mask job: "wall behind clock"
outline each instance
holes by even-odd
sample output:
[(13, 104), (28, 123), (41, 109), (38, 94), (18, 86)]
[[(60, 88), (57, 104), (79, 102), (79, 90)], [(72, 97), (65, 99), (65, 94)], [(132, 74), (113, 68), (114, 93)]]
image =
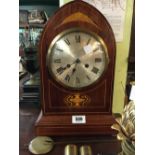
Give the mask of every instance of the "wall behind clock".
[[(130, 46), (131, 28), (132, 22), (133, 8), (134, 0), (127, 0), (125, 16), (124, 28), (123, 39), (122, 41), (117, 43), (116, 46), (117, 46), (116, 57), (115, 71), (114, 86), (113, 101), (113, 105), (112, 109), (113, 113), (121, 113), (123, 109), (125, 98), (125, 94), (124, 90), (126, 87), (127, 72), (128, 64), (129, 50)], [(60, 6), (61, 6), (66, 3), (72, 1), (70, 0), (59, 0), (59, 2)]]

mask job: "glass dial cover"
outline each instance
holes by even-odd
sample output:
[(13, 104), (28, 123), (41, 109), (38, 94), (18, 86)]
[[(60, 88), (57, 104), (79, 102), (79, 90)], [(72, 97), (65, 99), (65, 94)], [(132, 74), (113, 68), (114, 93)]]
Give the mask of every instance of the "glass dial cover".
[(54, 79), (62, 85), (68, 87), (75, 89), (78, 89), (86, 87), (91, 85), (98, 81), (106, 69), (107, 68), (108, 60), (107, 48), (104, 42), (99, 36), (94, 33), (87, 31), (76, 29), (69, 29), (71, 30), (64, 31), (55, 37), (51, 43), (48, 50), (47, 61), (49, 72)]

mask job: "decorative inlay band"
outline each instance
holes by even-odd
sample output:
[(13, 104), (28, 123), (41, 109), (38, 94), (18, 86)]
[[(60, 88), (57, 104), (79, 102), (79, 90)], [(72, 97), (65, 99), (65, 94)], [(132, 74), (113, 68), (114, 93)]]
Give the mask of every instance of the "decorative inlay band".
[(78, 93), (76, 94), (69, 95), (64, 98), (64, 102), (66, 103), (68, 107), (78, 108), (82, 107), (86, 107), (90, 102), (91, 100), (89, 96), (85, 95), (83, 95)]

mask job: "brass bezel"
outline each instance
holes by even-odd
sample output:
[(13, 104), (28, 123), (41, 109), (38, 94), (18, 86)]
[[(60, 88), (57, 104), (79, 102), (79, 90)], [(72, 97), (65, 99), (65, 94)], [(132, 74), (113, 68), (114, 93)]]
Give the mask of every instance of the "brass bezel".
[[(53, 76), (54, 80), (58, 82), (61, 86), (66, 87), (73, 90), (80, 90), (84, 88), (86, 88), (98, 82), (103, 75), (106, 70), (110, 60), (109, 59), (107, 47), (105, 43), (101, 37), (97, 34), (94, 32), (87, 30), (83, 28), (77, 27), (73, 27), (75, 28), (70, 28), (66, 30), (63, 31), (54, 37), (54, 38), (51, 42), (49, 46), (46, 58), (46, 64), (49, 72), (52, 78)], [(49, 61), (50, 55), (55, 44), (60, 38), (69, 33), (73, 33), (71, 32), (82, 32), (90, 34), (100, 42), (102, 46), (103, 50), (105, 53), (105, 68), (99, 78), (95, 81), (89, 85), (88, 86), (80, 87), (76, 88), (78, 87), (72, 87), (68, 86), (63, 83), (54, 75), (50, 66), (50, 59)]]

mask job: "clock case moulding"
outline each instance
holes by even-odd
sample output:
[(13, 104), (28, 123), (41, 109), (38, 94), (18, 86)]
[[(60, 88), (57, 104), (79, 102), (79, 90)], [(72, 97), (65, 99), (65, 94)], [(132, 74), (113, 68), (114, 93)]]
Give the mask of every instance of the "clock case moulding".
[[(41, 99), (42, 109), (38, 118), (35, 125), (36, 135), (64, 136), (65, 135), (96, 135), (115, 134), (115, 131), (111, 130), (111, 125), (115, 122), (114, 117), (112, 114), (112, 107), (113, 87), (114, 79), (115, 57), (116, 48), (114, 35), (111, 27), (104, 16), (94, 7), (80, 0), (76, 0), (66, 4), (57, 11), (49, 20), (44, 28), (40, 42), (39, 52), (40, 60), (41, 88)], [(64, 87), (58, 83), (55, 79), (50, 76), (48, 69), (46, 60), (47, 54), (48, 49), (51, 42), (60, 32), (72, 28), (79, 28), (93, 32), (100, 36), (103, 40), (107, 47), (109, 59), (109, 63), (105, 72), (102, 76), (96, 83), (89, 86), (85, 88), (78, 90), (69, 89)], [(75, 94), (85, 95), (90, 97), (90, 102), (87, 106), (78, 108), (73, 108), (66, 106), (64, 102), (64, 98), (68, 95), (73, 95)], [(72, 124), (72, 115), (86, 115), (86, 124)]]

